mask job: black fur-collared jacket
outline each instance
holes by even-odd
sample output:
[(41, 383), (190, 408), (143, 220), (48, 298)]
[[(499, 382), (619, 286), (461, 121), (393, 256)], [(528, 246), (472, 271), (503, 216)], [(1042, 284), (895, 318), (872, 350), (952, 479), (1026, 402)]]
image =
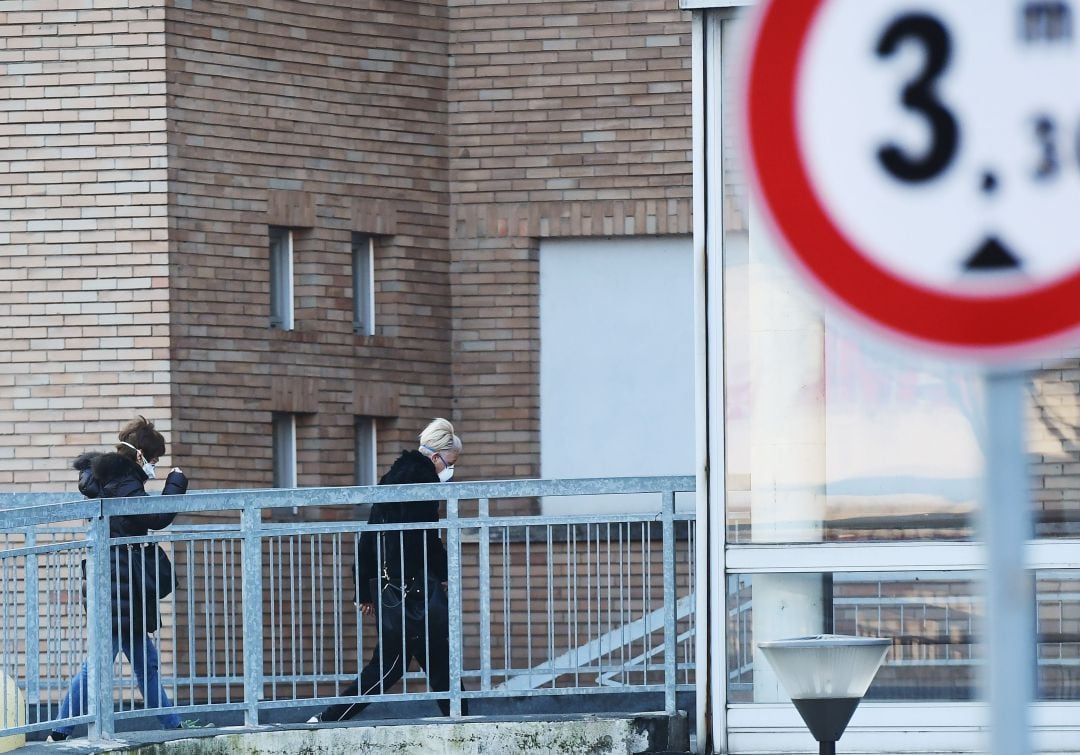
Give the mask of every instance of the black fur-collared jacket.
[[(441, 582), (447, 580), (447, 555), (437, 528), (421, 530), (365, 532), (361, 535), (356, 562), (356, 587), (357, 601), (361, 603), (376, 603), (372, 588), (375, 577), (382, 576), (384, 582), (410, 589), (420, 588), (425, 578), (432, 578)], [(368, 524), (435, 522), (439, 521), (439, 501), (432, 500), (397, 503), (373, 504), (368, 520)], [(380, 480), (379, 485), (427, 483), (439, 483), (433, 462), (420, 451), (403, 451), (390, 469)]]
[[(112, 610), (114, 632), (154, 632), (158, 626), (157, 596), (149, 594), (139, 575), (145, 570), (152, 571), (152, 566), (144, 566), (142, 556), (144, 549), (126, 546), (115, 546), (110, 549)], [(134, 460), (115, 452), (103, 453), (89, 452), (80, 455), (73, 463), (73, 468), (79, 472), (79, 491), (88, 498), (114, 498), (146, 496), (145, 484), (149, 477)], [(175, 518), (175, 512), (163, 510), (139, 515), (115, 516), (110, 518), (110, 537), (145, 537), (149, 531), (166, 528)], [(174, 471), (167, 476), (163, 494), (169, 495), (185, 493), (189, 484), (182, 472)]]

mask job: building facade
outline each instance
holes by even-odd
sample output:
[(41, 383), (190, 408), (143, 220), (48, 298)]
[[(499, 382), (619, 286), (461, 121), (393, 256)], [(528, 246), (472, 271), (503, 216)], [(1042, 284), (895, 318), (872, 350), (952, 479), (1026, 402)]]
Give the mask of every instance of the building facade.
[[(1016, 465), (1028, 467), (1028, 492), (999, 502), (1018, 512), (1016, 540), (1025, 541), (1015, 580), (1008, 583), (1016, 602), (1012, 616), (1030, 618), (1031, 628), (1006, 649), (1017, 661), (1001, 685), (1032, 703), (1027, 718), (995, 715), (987, 705), (990, 621), (983, 513), (991, 500), (986, 482), (993, 479), (987, 375), (978, 369), (868, 335), (824, 305), (785, 257), (749, 180), (744, 159), (745, 77), (756, 0), (681, 0), (694, 13), (695, 135), (695, 247), (704, 258), (697, 284), (706, 329), (699, 331), (698, 386), (708, 408), (699, 414), (698, 526), (711, 541), (699, 568), (698, 616), (709, 616), (709, 630), (698, 634), (698, 717), (703, 749), (710, 752), (805, 752), (810, 736), (758, 645), (764, 641), (828, 633), (892, 638), (889, 655), (839, 746), (851, 752), (1076, 752), (1080, 631), (1075, 552), (1080, 523), (1076, 484), (1077, 351), (1067, 344), (1022, 375), (1024, 418), (1016, 417)], [(966, 27), (955, 21), (949, 3), (929, 4), (927, 18), (948, 18), (959, 51), (974, 35), (1005, 31), (1022, 40), (1029, 19), (1073, 12), (1067, 4), (996, 3)], [(874, 32), (908, 12), (903, 4), (790, 3), (768, 5), (789, 33), (796, 10), (843, 13), (859, 5)], [(885, 108), (900, 121), (907, 116), (890, 86), (903, 78), (891, 58), (887, 65), (867, 54), (866, 71), (889, 97), (865, 106), (867, 124)], [(945, 74), (940, 90), (955, 96), (965, 86)], [(875, 154), (852, 144), (852, 165)], [(849, 52), (859, 58), (861, 38), (852, 35)], [(956, 215), (955, 224), (993, 222)], [(861, 123), (861, 100), (847, 116)], [(762, 107), (755, 123), (767, 123), (770, 113)], [(771, 103), (781, 96), (755, 91)], [(1014, 746), (1018, 733), (1031, 747)], [(1028, 711), (1018, 703), (1008, 713)]]
[(37, 0), (4, 9), (4, 237), (0, 331), (5, 365), (0, 405), (0, 484), (24, 491), (73, 489), (69, 460), (83, 449), (107, 446), (124, 420), (139, 412), (156, 420), (170, 442), (171, 462), (183, 464), (200, 488), (340, 485), (372, 480), (433, 415), (452, 418), (468, 446), (467, 477), (488, 479), (540, 475), (540, 246), (544, 239), (688, 238), (691, 229), (689, 15), (668, 2), (363, 2), (359, 3)]
[[(700, 593), (724, 619), (698, 645), (710, 662), (710, 714), (698, 742), (731, 752), (798, 750), (805, 732), (753, 646), (763, 636), (833, 630), (895, 637), (893, 655), (846, 740), (866, 751), (900, 751), (882, 732), (923, 727), (904, 747), (914, 751), (975, 751), (982, 722), (974, 685), (980, 601), (972, 522), (982, 470), (981, 396), (969, 377), (877, 352), (824, 320), (762, 239), (734, 139), (741, 0), (519, 2), (370, 0), (322, 4), (289, 0), (24, 0), (2, 6), (0, 176), (0, 488), (16, 492), (75, 490), (69, 461), (80, 451), (110, 446), (120, 425), (137, 412), (155, 419), (198, 489), (346, 485), (373, 480), (432, 416), (449, 416), (467, 443), (459, 473), (471, 479), (697, 472), (722, 541), (723, 566)], [(1033, 509), (1042, 560), (1036, 573), (1039, 744), (1047, 751), (1075, 752), (1080, 633), (1073, 550), (1080, 527), (1080, 361), (1064, 353), (1033, 376), (1029, 417)], [(694, 450), (692, 273), (708, 276), (708, 375), (698, 457)], [(691, 93), (695, 65), (724, 106), (703, 120), (698, 163), (716, 181), (694, 206)], [(805, 598), (784, 626), (769, 620), (769, 607), (793, 589)]]

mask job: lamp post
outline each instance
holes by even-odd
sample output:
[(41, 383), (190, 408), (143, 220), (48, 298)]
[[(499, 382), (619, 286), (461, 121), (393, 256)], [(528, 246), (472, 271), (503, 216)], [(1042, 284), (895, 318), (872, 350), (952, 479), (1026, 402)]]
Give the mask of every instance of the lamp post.
[(765, 642), (758, 644), (815, 739), (819, 742), (819, 755), (836, 755), (835, 746), (883, 661), (891, 643), (889, 639), (838, 635), (819, 635)]

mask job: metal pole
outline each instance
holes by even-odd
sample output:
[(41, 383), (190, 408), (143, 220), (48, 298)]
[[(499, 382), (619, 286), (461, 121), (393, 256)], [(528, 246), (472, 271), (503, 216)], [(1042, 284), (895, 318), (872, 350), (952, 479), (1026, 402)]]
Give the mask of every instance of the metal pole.
[(88, 626), (89, 630), (87, 696), (84, 705), (94, 717), (88, 727), (88, 735), (91, 740), (109, 739), (114, 735), (113, 680), (113, 659), (111, 581), (111, 554), (109, 540), (109, 520), (102, 513), (91, 519), (88, 537), (87, 576)]
[(990, 705), (990, 752), (994, 755), (1028, 755), (1031, 751), (1029, 738), (1029, 709), (1035, 690), (1035, 651), (1034, 592), (1032, 575), (1025, 566), (1025, 546), (1032, 533), (1025, 438), (1024, 407), (1025, 373), (1018, 371), (996, 371), (985, 376), (987, 419), (985, 491), (979, 519), (982, 538), (986, 545), (985, 593), (986, 597), (986, 616), (983, 627), (985, 658), (982, 668), (982, 690)]
[(242, 565), (242, 600), (244, 635), (243, 643), (245, 720), (245, 726), (257, 726), (259, 721), (259, 704), (263, 683), (262, 674), (263, 660), (262, 583), (261, 508), (245, 507), (241, 514), (241, 529), (243, 534)]
[[(25, 580), (26, 639), (27, 657), (26, 670), (26, 698), (27, 706), (33, 706), (40, 711), (41, 694), (40, 687), (40, 660), (38, 656), (40, 651), (40, 609), (39, 596), (40, 578), (38, 558), (35, 553), (28, 553), (25, 562)], [(30, 528), (26, 536), (26, 547), (36, 546), (36, 531)]]
[(664, 663), (665, 713), (673, 716), (676, 712), (676, 671), (677, 667), (676, 648), (676, 594), (675, 561), (674, 510), (675, 495), (673, 491), (666, 491), (662, 493), (663, 577), (664, 613)]
[(709, 390), (707, 325), (709, 316), (707, 291), (708, 277), (706, 241), (705, 164), (705, 123), (704, 12), (697, 10), (692, 15), (691, 42), (692, 88), (693, 196), (694, 280), (695, 380), (695, 430), (696, 520), (699, 534), (693, 557), (695, 596), (694, 622), (695, 684), (695, 705), (694, 728), (697, 754), (704, 752), (710, 730), (709, 711), (709, 591), (708, 526), (709, 504), (708, 496), (709, 456)]
[(446, 506), (448, 565), (449, 641), (449, 683), (450, 713), (452, 718), (461, 717), (461, 700), (462, 653), (461, 578), (460, 523), (457, 498), (447, 499)]
[[(481, 690), (491, 691), (491, 578), (490, 555), (490, 530), (487, 523), (489, 512), (489, 498), (480, 498), (478, 504), (479, 532), (480, 596)], [(550, 565), (550, 547), (547, 559)]]

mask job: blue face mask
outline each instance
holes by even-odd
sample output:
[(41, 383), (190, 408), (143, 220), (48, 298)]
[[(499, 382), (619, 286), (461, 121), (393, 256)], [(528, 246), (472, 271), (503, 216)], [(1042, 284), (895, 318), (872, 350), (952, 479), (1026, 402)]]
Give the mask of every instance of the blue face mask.
[(438, 473), (438, 477), (440, 482), (446, 482), (450, 481), (453, 477), (454, 473), (454, 466), (448, 466)]

